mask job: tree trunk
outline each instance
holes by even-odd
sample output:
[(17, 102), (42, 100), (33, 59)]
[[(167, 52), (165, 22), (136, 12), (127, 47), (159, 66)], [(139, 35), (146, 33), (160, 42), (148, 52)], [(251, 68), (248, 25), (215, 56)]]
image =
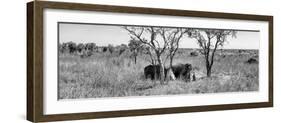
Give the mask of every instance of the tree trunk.
[(155, 60), (154, 62), (153, 56), (150, 50), (148, 50), (148, 53), (150, 57), (151, 63), (153, 65), (155, 65)]
[(169, 68), (166, 73), (166, 81), (170, 81), (170, 80), (174, 81), (176, 79), (174, 74), (172, 70), (172, 68)]
[[(159, 73), (157, 71), (157, 67), (154, 67), (154, 73), (152, 78), (151, 76), (152, 80), (157, 80), (159, 77)], [(155, 64), (154, 63), (154, 65), (155, 65)]]
[(207, 75), (208, 78), (209, 76), (208, 75), (210, 74), (209, 71), (210, 73), (209, 69), (209, 65), (207, 57), (205, 55), (205, 64)]
[(169, 68), (166, 73), (166, 79), (165, 77), (166, 81), (168, 81), (173, 80), (171, 81), (175, 80), (175, 76), (172, 69), (173, 61), (173, 57), (174, 56), (170, 55), (170, 59)]
[(135, 55), (134, 60), (135, 64), (137, 64), (137, 55)]
[(173, 56), (170, 56), (170, 68), (172, 68), (173, 60)]
[(160, 83), (163, 84), (164, 84), (164, 75), (165, 77), (164, 73), (165, 75), (164, 66), (162, 62), (162, 61), (161, 57), (158, 53), (157, 58), (159, 64), (160, 70), (160, 77), (159, 77), (160, 79)]
[(211, 77), (211, 70), (212, 66), (208, 66), (207, 69), (207, 77)]

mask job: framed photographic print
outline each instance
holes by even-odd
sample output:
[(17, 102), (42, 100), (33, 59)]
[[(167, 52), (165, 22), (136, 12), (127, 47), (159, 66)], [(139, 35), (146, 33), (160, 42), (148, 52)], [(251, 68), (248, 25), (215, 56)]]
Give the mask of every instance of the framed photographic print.
[(86, 4), (38, 1), (27, 3), (27, 120), (35, 122), (42, 122), (114, 117), (147, 115), (177, 113), (251, 108), (268, 107), (273, 107), (273, 16), (224, 13), (179, 10), (147, 8)]

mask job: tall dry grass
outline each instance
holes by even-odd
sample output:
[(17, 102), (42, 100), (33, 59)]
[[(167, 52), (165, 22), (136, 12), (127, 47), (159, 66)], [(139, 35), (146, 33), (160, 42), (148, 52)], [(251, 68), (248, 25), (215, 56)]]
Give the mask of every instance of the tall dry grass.
[(205, 78), (205, 65), (203, 56), (191, 57), (188, 53), (192, 50), (184, 50), (184, 52), (176, 55), (174, 63), (191, 63), (194, 67), (198, 68), (196, 73), (202, 75), (196, 81), (188, 83), (179, 80), (167, 82), (167, 84), (162, 85), (157, 81), (153, 81), (149, 79), (144, 79), (143, 68), (150, 63), (145, 60), (147, 56), (139, 56), (137, 64), (125, 54), (120, 56), (106, 53), (94, 53), (91, 57), (83, 58), (76, 55), (66, 54), (59, 54), (59, 85), (58, 89), (59, 93), (59, 99), (95, 98), (102, 97), (115, 97), (134, 96), (161, 95), (178, 94), (201, 93), (235, 92), (246, 91), (257, 91), (259, 87), (258, 78), (258, 64), (248, 64), (244, 62), (252, 56), (248, 54), (238, 55), (239, 54), (229, 55), (222, 57), (218, 55), (217, 56), (214, 64), (211, 78)]

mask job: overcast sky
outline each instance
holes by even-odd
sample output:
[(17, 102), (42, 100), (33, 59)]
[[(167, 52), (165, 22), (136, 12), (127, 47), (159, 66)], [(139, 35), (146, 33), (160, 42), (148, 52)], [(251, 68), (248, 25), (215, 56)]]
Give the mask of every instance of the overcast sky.
[[(128, 44), (130, 37), (127, 31), (120, 26), (104, 25), (82, 24), (78, 24), (60, 23), (59, 26), (59, 39), (60, 43), (72, 41), (78, 43), (84, 43), (93, 42), (97, 44), (99, 46), (106, 46), (109, 44), (117, 45), (124, 44)], [(228, 39), (228, 43), (226, 44), (225, 44), (224, 48), (229, 49), (259, 49), (260, 33), (261, 32), (247, 31), (238, 31), (237, 33), (237, 37), (235, 38), (231, 38), (231, 35)], [(181, 39), (180, 46), (182, 48), (198, 48), (198, 45), (196, 41), (185, 36), (185, 37)]]

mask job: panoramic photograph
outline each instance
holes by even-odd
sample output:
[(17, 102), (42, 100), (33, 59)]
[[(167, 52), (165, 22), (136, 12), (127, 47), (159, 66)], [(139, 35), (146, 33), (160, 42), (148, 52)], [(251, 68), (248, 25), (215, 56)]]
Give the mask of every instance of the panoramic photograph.
[(259, 52), (260, 32), (257, 30), (241, 30), (188, 27), (175, 27), (144, 25), (124, 25), (80, 23), (58, 22), (58, 100), (67, 99), (102, 98), (142, 96), (176, 95), (189, 94), (223, 93), (238, 92), (240, 93), (247, 92), (259, 91)]

